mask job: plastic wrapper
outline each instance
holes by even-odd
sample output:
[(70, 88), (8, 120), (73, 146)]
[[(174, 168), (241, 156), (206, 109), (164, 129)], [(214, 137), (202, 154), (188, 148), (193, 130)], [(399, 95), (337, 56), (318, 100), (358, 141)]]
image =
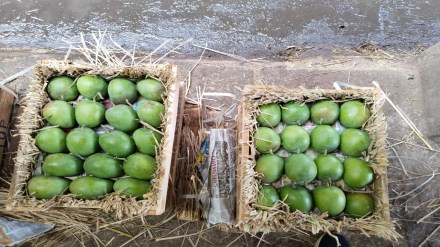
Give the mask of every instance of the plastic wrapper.
[(21, 243), (30, 238), (35, 237), (44, 233), (52, 229), (55, 225), (46, 224), (42, 224), (30, 222), (9, 220), (0, 216), (0, 246), (15, 246)]
[(209, 225), (218, 223), (233, 224), (235, 212), (235, 160), (233, 135), (231, 130), (225, 129), (211, 129), (208, 137), (209, 141), (204, 153), (202, 148), (203, 160), (199, 170), (202, 177), (203, 185), (201, 193), (201, 201), (204, 211), (205, 216)]

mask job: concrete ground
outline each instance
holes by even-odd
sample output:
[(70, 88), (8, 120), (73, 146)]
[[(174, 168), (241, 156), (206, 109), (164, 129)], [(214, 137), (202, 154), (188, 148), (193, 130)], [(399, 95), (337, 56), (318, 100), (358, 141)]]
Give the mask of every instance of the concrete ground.
[[(172, 0), (156, 1), (134, 0), (117, 1), (105, 0), (60, 0), (55, 3), (50, 0), (2, 0), (0, 4), (0, 47), (43, 48), (55, 49), (67, 45), (63, 40), (80, 41), (80, 32), (87, 33), (106, 30), (117, 42), (125, 47), (131, 47), (135, 44), (140, 50), (153, 50), (166, 40), (171, 47), (191, 38), (199, 45), (207, 44), (213, 48), (248, 57), (270, 56), (289, 46), (314, 47), (327, 48), (333, 46), (353, 47), (370, 42), (385, 46), (392, 46), (399, 49), (410, 50), (420, 45), (430, 45), (440, 42), (440, 20), (438, 14), (440, 10), (440, 2), (433, 0), (420, 1), (416, 0), (384, 0), (362, 1), (353, 0), (289, 1), (275, 1), (259, 0), (255, 1), (207, 0)], [(190, 45), (183, 45), (183, 52), (187, 54), (197, 54), (199, 50)]]
[[(194, 97), (197, 86), (204, 86), (206, 92), (227, 92), (236, 95), (237, 103), (241, 96), (240, 88), (247, 84), (260, 83), (277, 85), (292, 88), (301, 86), (307, 88), (332, 88), (332, 83), (338, 81), (361, 86), (372, 86), (371, 81), (377, 81), (395, 104), (410, 118), (436, 151), (427, 150), (419, 139), (391, 106), (388, 102), (384, 108), (388, 126), (389, 156), (390, 165), (388, 171), (390, 195), (392, 207), (392, 217), (398, 225), (397, 231), (403, 236), (396, 242), (389, 242), (374, 237), (368, 238), (358, 233), (346, 233), (353, 246), (416, 246), (422, 243), (429, 237), (424, 246), (440, 246), (440, 232), (433, 232), (438, 228), (439, 216), (438, 212), (425, 216), (439, 206), (439, 177), (440, 124), (440, 118), (437, 112), (440, 101), (437, 95), (440, 90), (440, 73), (438, 69), (440, 62), (440, 45), (436, 45), (418, 54), (389, 53), (374, 47), (362, 50), (343, 49), (339, 48), (324, 56), (316, 50), (297, 52), (283, 55), (278, 62), (263, 60), (232, 59), (207, 50), (199, 63), (197, 58), (167, 57), (166, 62), (177, 64), (180, 78), (185, 78), (189, 71), (196, 65), (192, 73), (191, 87), (188, 97)], [(263, 242), (256, 236), (244, 235), (235, 231), (210, 230), (200, 235), (195, 233), (202, 227), (203, 223), (188, 223), (181, 227), (182, 221), (171, 220), (160, 229), (156, 229), (152, 236), (142, 235), (125, 246), (134, 246), (148, 244), (148, 246), (162, 246), (189, 245), (198, 241), (198, 246), (258, 246), (310, 246), (316, 236), (300, 239), (291, 233), (272, 233), (263, 236)], [(62, 59), (64, 54), (46, 50), (14, 50), (0, 50), (0, 79), (5, 78), (30, 66), (42, 59)], [(116, 237), (109, 246), (119, 246), (129, 239), (115, 232), (105, 231), (98, 234), (104, 243)], [(30, 82), (28, 76), (17, 80), (10, 84), (23, 97)], [(154, 236), (159, 237), (173, 230), (168, 241), (154, 242)], [(135, 236), (139, 231), (139, 227), (133, 226), (127, 230)], [(165, 216), (148, 218), (150, 223), (161, 221)], [(194, 234), (186, 238), (176, 237), (185, 234)], [(3, 168), (4, 172), (8, 173), (9, 169)], [(9, 173), (1, 175), (8, 178)], [(14, 164), (9, 161), (9, 168)]]

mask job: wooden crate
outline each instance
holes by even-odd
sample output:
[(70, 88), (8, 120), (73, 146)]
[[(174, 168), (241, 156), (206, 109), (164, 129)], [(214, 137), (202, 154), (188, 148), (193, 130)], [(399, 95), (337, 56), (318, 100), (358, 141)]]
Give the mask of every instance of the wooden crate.
[[(384, 100), (381, 90), (374, 88), (352, 89), (348, 90), (314, 89), (291, 89), (272, 86), (254, 85), (247, 85), (244, 89), (244, 96), (238, 112), (237, 165), (237, 183), (236, 222), (240, 229), (252, 233), (260, 232), (283, 231), (297, 230), (302, 231), (309, 231), (315, 234), (321, 231), (355, 230), (389, 239), (395, 239), (399, 236), (394, 227), (394, 223), (390, 217), (390, 208), (388, 194), (387, 169), (388, 162), (386, 157), (387, 153), (386, 146), (386, 124), (382, 110)], [(271, 103), (281, 103), (291, 101), (297, 101), (310, 103), (321, 99), (329, 99), (339, 101), (343, 101), (351, 99), (357, 99), (369, 102), (372, 116), (363, 129), (373, 138), (367, 156), (375, 171), (376, 177), (372, 187), (376, 206), (376, 210), (371, 218), (357, 220), (343, 216), (338, 218), (326, 217), (312, 212), (308, 214), (298, 213), (292, 213), (280, 210), (276, 210), (269, 212), (255, 209), (252, 205), (257, 199), (259, 179), (254, 169), (256, 162), (255, 156), (257, 152), (253, 144), (252, 131), (257, 127), (256, 116), (259, 105)]]
[[(7, 204), (7, 209), (14, 211), (44, 211), (49, 209), (66, 208), (100, 208), (110, 212), (115, 212), (118, 217), (137, 215), (160, 215), (166, 210), (167, 192), (169, 183), (175, 137), (180, 135), (176, 132), (178, 109), (180, 101), (184, 99), (180, 93), (181, 82), (176, 81), (177, 68), (173, 65), (167, 64), (144, 64), (133, 67), (109, 67), (97, 66), (81, 62), (71, 62), (48, 60), (39, 62), (35, 67), (35, 76), (28, 93), (24, 100), (24, 111), (19, 118), (18, 126), (20, 138)], [(36, 146), (33, 133), (45, 124), (41, 115), (41, 109), (50, 100), (45, 90), (49, 79), (54, 76), (65, 75), (75, 77), (85, 74), (100, 75), (108, 78), (121, 77), (137, 80), (151, 76), (158, 78), (163, 82), (166, 88), (166, 98), (164, 102), (166, 112), (162, 129), (164, 135), (162, 139), (160, 152), (157, 156), (158, 170), (154, 179), (152, 191), (142, 200), (136, 200), (132, 198), (121, 198), (115, 193), (110, 194), (98, 200), (80, 200), (69, 194), (59, 196), (51, 200), (40, 200), (30, 197), (26, 194), (26, 184), (31, 177), (40, 152)]]

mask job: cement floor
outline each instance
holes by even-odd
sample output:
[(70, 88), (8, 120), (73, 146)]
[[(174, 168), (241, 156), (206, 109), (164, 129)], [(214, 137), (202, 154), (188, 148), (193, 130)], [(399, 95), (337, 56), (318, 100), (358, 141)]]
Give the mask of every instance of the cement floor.
[[(332, 83), (336, 81), (344, 82), (360, 86), (372, 86), (371, 81), (377, 81), (395, 104), (410, 118), (436, 150), (440, 150), (440, 115), (436, 113), (440, 104), (440, 100), (437, 95), (440, 90), (440, 73), (438, 69), (440, 62), (440, 44), (415, 55), (406, 54), (372, 53), (368, 55), (357, 52), (335, 51), (331, 54), (323, 55), (316, 51), (301, 53), (298, 58), (292, 55), (281, 58), (286, 61), (273, 62), (262, 60), (238, 60), (225, 57), (207, 51), (199, 63), (194, 59), (188, 59), (180, 57), (168, 57), (166, 61), (178, 65), (180, 78), (184, 79), (193, 66), (198, 64), (192, 72), (191, 88), (188, 97), (193, 97), (197, 86), (204, 86), (206, 92), (227, 92), (236, 95), (236, 104), (241, 97), (240, 88), (247, 84), (262, 83), (288, 87), (323, 88), (333, 88)], [(389, 142), (395, 150), (389, 149), (389, 185), (390, 197), (395, 197), (405, 191), (411, 191), (428, 179), (433, 170), (438, 174), (440, 165), (438, 151), (432, 151), (422, 148), (423, 144), (415, 135), (411, 135), (411, 130), (391, 106), (386, 103), (384, 110), (387, 117)], [(427, 203), (432, 199), (439, 198), (439, 179), (436, 175), (430, 182), (409, 195), (392, 201), (392, 217), (399, 225), (398, 232), (404, 237), (396, 242), (389, 242), (374, 237), (368, 238), (358, 233), (346, 233), (353, 246), (417, 246), (437, 227), (439, 214), (435, 213), (417, 225), (416, 221), (431, 211)], [(300, 243), (291, 233), (273, 233), (264, 235), (264, 242), (252, 236), (234, 232), (227, 232), (219, 230), (211, 230), (199, 238), (198, 246), (225, 246), (232, 242), (232, 246), (288, 246), (309, 246), (311, 242)], [(63, 54), (45, 50), (9, 50), (0, 50), (0, 78), (5, 78), (34, 64), (39, 60), (52, 58), (61, 59)], [(189, 240), (177, 239), (157, 242), (142, 236), (126, 246), (134, 246), (146, 244), (150, 246), (161, 246), (190, 245)], [(203, 223), (191, 223), (184, 227), (178, 228), (183, 222), (173, 220), (165, 225), (163, 231), (174, 229), (173, 236), (197, 232)], [(118, 246), (129, 239), (106, 230), (98, 235), (106, 242), (115, 237), (110, 246)], [(28, 76), (16, 80), (11, 85), (23, 97), (30, 82)], [(440, 232), (436, 232), (426, 246), (439, 246)], [(151, 217), (152, 222), (161, 220), (163, 217)], [(416, 145), (399, 143), (399, 140), (405, 140)], [(192, 241), (197, 241), (199, 235), (193, 235)], [(133, 227), (131, 231), (135, 236), (138, 231)], [(406, 169), (408, 176), (403, 172), (402, 165)], [(233, 101), (224, 101), (227, 105)], [(1, 174), (6, 178), (10, 174)], [(401, 165), (396, 157), (401, 158)]]

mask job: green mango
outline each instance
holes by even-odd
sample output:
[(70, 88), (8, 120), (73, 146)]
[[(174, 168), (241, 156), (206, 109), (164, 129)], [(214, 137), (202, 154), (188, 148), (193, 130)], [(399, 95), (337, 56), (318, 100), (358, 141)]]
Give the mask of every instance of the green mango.
[(374, 171), (372, 167), (365, 161), (361, 159), (355, 158), (348, 158), (343, 161), (344, 170), (343, 179), (345, 184), (351, 188), (360, 189), (367, 185), (371, 184), (374, 180)]
[(42, 110), (43, 116), (51, 125), (57, 125), (62, 128), (71, 128), (75, 126), (76, 125), (75, 112), (75, 111), (72, 105), (64, 101), (58, 100), (46, 104)]
[(123, 78), (115, 78), (110, 81), (108, 88), (108, 93), (111, 101), (115, 104), (126, 104), (127, 101), (131, 103), (134, 103), (137, 99), (138, 95), (137, 94), (136, 86), (134, 83), (127, 79)]
[(45, 129), (39, 132), (35, 138), (36, 145), (41, 151), (49, 153), (61, 153), (66, 151), (67, 150), (66, 141), (66, 134), (62, 129), (55, 127), (51, 128)]
[(284, 169), (284, 161), (280, 156), (272, 154), (266, 154), (259, 157), (256, 163), (255, 170), (262, 175), (261, 181), (264, 183), (271, 183), (276, 181), (283, 175)]
[(308, 155), (301, 153), (293, 154), (288, 157), (285, 162), (285, 173), (288, 178), (293, 182), (298, 184), (302, 184), (309, 183), (314, 180), (317, 174), (317, 169), (316, 165), (312, 159)]
[(276, 103), (270, 103), (272, 104), (268, 104), (259, 106), (259, 109), (260, 113), (257, 117), (256, 119), (260, 126), (265, 127), (270, 127), (274, 128), (275, 127), (280, 123), (281, 119), (281, 110), (280, 106)]
[(44, 161), (42, 166), (43, 172), (47, 175), (66, 177), (78, 175), (83, 172), (83, 161), (79, 158), (70, 154), (58, 153), (56, 154), (52, 154), (47, 156)]
[(121, 131), (116, 130), (102, 134), (99, 138), (99, 144), (102, 149), (106, 152), (113, 156), (121, 158), (129, 156), (135, 152), (135, 145), (133, 139), (127, 134)]
[(105, 109), (104, 105), (100, 103), (88, 100), (82, 100), (76, 105), (75, 110), (75, 116), (77, 121), (80, 126), (85, 127), (94, 128), (98, 126), (104, 121)]
[(137, 147), (140, 152), (151, 156), (156, 156), (156, 149), (161, 142), (163, 135), (150, 129), (144, 128), (138, 128), (133, 134), (133, 138), (135, 143)]
[(77, 196), (82, 199), (86, 199), (93, 200), (110, 193), (113, 191), (113, 180), (104, 179), (90, 176), (84, 176), (75, 179), (71, 183), (69, 187), (70, 191)]
[(139, 119), (147, 123), (153, 127), (155, 128), (159, 128), (160, 127), (162, 123), (162, 119), (161, 119), (165, 114), (165, 106), (162, 104), (158, 102), (149, 100), (146, 100), (141, 103), (140, 104), (137, 109), (137, 113), (139, 117)]
[(84, 169), (87, 174), (90, 175), (101, 178), (113, 178), (122, 176), (124, 173), (122, 167), (122, 161), (115, 158), (110, 155), (101, 153), (97, 153), (90, 156), (85, 160), (84, 165)]
[(282, 109), (282, 121), (288, 125), (301, 125), (305, 124), (308, 120), (310, 116), (310, 111), (308, 106), (304, 103), (288, 102), (281, 107)]
[(331, 216), (336, 216), (343, 212), (346, 205), (346, 197), (343, 191), (339, 188), (335, 186), (330, 186), (318, 185), (313, 191), (313, 195), (314, 201), (317, 207), (321, 213), (327, 212)]
[(72, 101), (78, 98), (79, 94), (76, 83), (75, 83), (73, 79), (67, 76), (59, 76), (51, 79), (47, 87), (47, 90), (50, 98), (54, 100)]
[(135, 197), (138, 199), (142, 199), (143, 195), (147, 193), (151, 190), (152, 186), (150, 182), (149, 181), (141, 180), (134, 178), (128, 177), (124, 177), (126, 178), (121, 178), (117, 180), (114, 184), (113, 189), (114, 187), (114, 191), (121, 191), (121, 194), (133, 197)]
[(312, 149), (319, 153), (328, 153), (332, 152), (338, 148), (340, 143), (340, 138), (339, 134), (336, 129), (331, 126), (327, 125), (317, 125), (312, 131), (310, 135)]
[(310, 137), (307, 131), (303, 128), (299, 126), (295, 125), (289, 125), (284, 128), (280, 136), (283, 149), (291, 153), (305, 152), (309, 147), (310, 145)]
[(67, 147), (71, 153), (78, 155), (82, 157), (86, 157), (92, 154), (97, 152), (98, 148), (98, 135), (92, 129), (88, 128), (84, 128), (80, 127), (81, 128), (76, 128), (71, 131), (67, 136)]
[(359, 128), (370, 118), (371, 114), (369, 108), (359, 101), (349, 101), (342, 104), (340, 110), (340, 114), (339, 119), (341, 124), (347, 128)]
[(157, 168), (157, 164), (155, 159), (151, 156), (140, 153), (136, 153), (127, 157), (123, 164), (123, 168), (126, 174), (132, 177), (139, 179), (152, 179), (155, 173)]
[(365, 132), (359, 129), (346, 129), (341, 133), (340, 138), (340, 148), (343, 154), (349, 156), (354, 157), (358, 157), (363, 155), (363, 153), (367, 151), (371, 142), (369, 135)]
[(30, 179), (27, 185), (27, 189), (29, 194), (37, 199), (50, 199), (56, 196), (61, 195), (66, 192), (68, 188), (71, 181), (69, 179), (53, 176), (37, 176)]
[(280, 148), (281, 142), (280, 136), (272, 129), (267, 127), (259, 127), (254, 133), (254, 137), (255, 147), (261, 154), (273, 153), (275, 152)]
[(295, 186), (287, 185), (283, 187), (282, 187), (280, 191), (280, 200), (284, 201), (289, 207), (291, 211), (292, 212), (296, 212), (294, 211), (298, 210), (304, 213), (307, 213), (311, 211), (313, 207), (313, 199), (311, 194), (309, 190), (305, 188), (300, 186)]
[(138, 128), (139, 126), (139, 122), (138, 117), (135, 110), (131, 107), (127, 105), (117, 105), (108, 109), (105, 113), (105, 117), (108, 123), (113, 126), (116, 130), (118, 130), (126, 132), (132, 132)]
[(314, 123), (318, 125), (324, 124), (325, 125), (331, 125), (337, 121), (339, 117), (339, 107), (337, 103), (325, 100), (321, 101), (320, 101), (313, 104), (310, 110), (311, 118), (313, 122)]
[(86, 98), (92, 100), (104, 100), (108, 95), (107, 90), (108, 86), (105, 80), (102, 78), (98, 76), (92, 75), (84, 75), (80, 77), (79, 77), (77, 81), (77, 86), (78, 90), (80, 93), (82, 95)]
[(372, 196), (368, 194), (362, 193), (348, 193), (346, 196), (346, 205), (345, 212), (350, 216), (355, 218), (359, 218), (371, 215), (374, 211), (375, 207), (374, 200)]
[(163, 102), (163, 101), (162, 97), (165, 91), (165, 88), (162, 82), (156, 79), (150, 78), (149, 78), (142, 80), (138, 81), (136, 86), (137, 90), (141, 95), (147, 99), (159, 102)]
[(277, 191), (273, 186), (269, 185), (262, 185), (259, 194), (256, 206), (257, 209), (266, 210), (266, 207), (270, 207), (274, 206), (276, 202), (280, 199)]
[(317, 179), (322, 181), (325, 180), (337, 181), (341, 178), (344, 172), (344, 168), (342, 163), (341, 162), (335, 155), (329, 154), (325, 155), (323, 154), (319, 154), (315, 159), (314, 161), (317, 167)]

